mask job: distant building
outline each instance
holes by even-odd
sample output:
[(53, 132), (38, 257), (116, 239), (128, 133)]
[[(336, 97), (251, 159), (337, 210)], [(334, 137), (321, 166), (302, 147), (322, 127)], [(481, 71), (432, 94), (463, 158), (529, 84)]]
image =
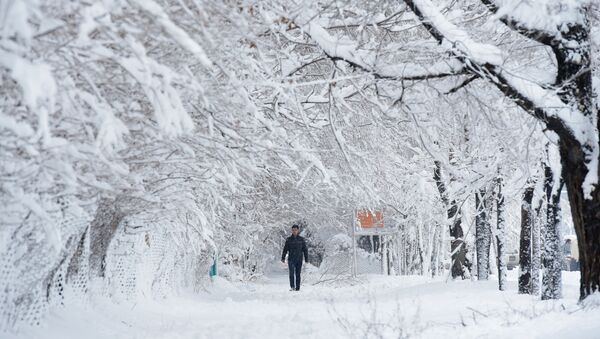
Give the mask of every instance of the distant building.
[(563, 249), (562, 247), (564, 260), (563, 261), (563, 270), (570, 271), (574, 271), (579, 270), (579, 257), (577, 239), (575, 235), (565, 235), (564, 238)]

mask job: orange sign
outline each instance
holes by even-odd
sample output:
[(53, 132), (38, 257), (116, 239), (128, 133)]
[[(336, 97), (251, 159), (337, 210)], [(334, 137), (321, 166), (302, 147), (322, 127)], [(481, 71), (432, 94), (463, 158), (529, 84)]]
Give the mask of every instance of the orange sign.
[(359, 223), (359, 227), (364, 228), (384, 228), (383, 213), (382, 211), (363, 209), (365, 210), (357, 210), (357, 219)]

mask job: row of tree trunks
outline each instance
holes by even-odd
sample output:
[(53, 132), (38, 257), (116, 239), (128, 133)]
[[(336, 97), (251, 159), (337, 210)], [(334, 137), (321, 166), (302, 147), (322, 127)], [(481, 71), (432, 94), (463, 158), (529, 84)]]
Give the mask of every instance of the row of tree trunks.
[(544, 164), (544, 192), (534, 210), (532, 204), (535, 189), (534, 180), (529, 181), (523, 196), (521, 225), (520, 258), (519, 293), (541, 295), (542, 300), (553, 299), (559, 299), (561, 295), (561, 277), (562, 261), (560, 227), (560, 199), (562, 188), (562, 180), (556, 183), (555, 175), (550, 164), (551, 160), (549, 157)]
[[(542, 216), (544, 201), (540, 200), (534, 209), (533, 204), (535, 185), (534, 179), (529, 181), (523, 196), (521, 219), (519, 293), (526, 294), (541, 295), (543, 299), (557, 299), (561, 297), (561, 274), (562, 262), (560, 248), (560, 194), (562, 186), (553, 190), (553, 176), (550, 167), (546, 166), (546, 179), (545, 184), (547, 212)], [(486, 188), (479, 190), (475, 196), (476, 210), (477, 211), (475, 224), (477, 275), (479, 280), (489, 280), (490, 266), (490, 250), (492, 235), (490, 219), (491, 207), (487, 197), (488, 193)], [(502, 193), (503, 181), (499, 175), (496, 181), (496, 202), (497, 224), (495, 235), (496, 243), (496, 261), (498, 273), (499, 290), (506, 290), (506, 273), (505, 243), (506, 227), (504, 213), (504, 198)], [(462, 255), (453, 243), (453, 256)]]
[[(545, 165), (546, 175), (545, 186), (546, 214), (542, 215), (543, 200), (533, 206), (533, 200), (535, 188), (534, 180), (529, 181), (525, 190), (522, 203), (520, 253), (519, 293), (526, 294), (541, 295), (543, 299), (557, 299), (561, 297), (561, 274), (562, 262), (560, 248), (560, 194), (562, 186), (562, 181), (559, 188), (553, 190), (553, 174), (550, 167)], [(490, 250), (492, 233), (490, 221), (491, 207), (486, 197), (488, 193), (486, 188), (479, 190), (475, 196), (476, 208), (477, 212), (475, 225), (477, 269), (478, 280), (489, 280), (490, 264)], [(505, 237), (506, 231), (504, 212), (504, 198), (502, 193), (503, 179), (499, 176), (496, 180), (496, 202), (497, 224), (495, 233), (499, 290), (506, 290), (506, 285)], [(461, 276), (464, 271), (462, 264), (466, 262), (466, 251), (462, 250), (464, 246), (463, 240), (455, 238), (452, 243), (452, 257), (453, 261), (452, 274), (453, 278)], [(462, 228), (455, 223), (459, 208), (453, 203), (448, 211), (448, 218), (454, 227), (450, 226), (450, 235), (462, 237)], [(439, 179), (439, 167), (435, 168), (434, 178)]]

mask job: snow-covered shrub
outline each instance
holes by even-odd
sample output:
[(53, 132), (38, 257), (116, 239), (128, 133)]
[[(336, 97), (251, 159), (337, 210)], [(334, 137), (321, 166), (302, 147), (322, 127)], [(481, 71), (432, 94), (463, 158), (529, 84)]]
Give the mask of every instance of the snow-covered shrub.
[(344, 233), (338, 233), (331, 238), (326, 244), (326, 255), (335, 255), (339, 253), (349, 253), (352, 248), (352, 238)]
[(323, 275), (348, 275), (352, 273), (352, 251), (351, 253), (352, 245), (352, 239), (347, 234), (339, 233), (331, 237), (331, 238), (325, 245), (325, 252), (323, 260), (319, 268), (319, 272)]
[(581, 300), (581, 305), (586, 309), (593, 309), (600, 308), (600, 292), (595, 292), (597, 293), (592, 294), (587, 297), (582, 301)]

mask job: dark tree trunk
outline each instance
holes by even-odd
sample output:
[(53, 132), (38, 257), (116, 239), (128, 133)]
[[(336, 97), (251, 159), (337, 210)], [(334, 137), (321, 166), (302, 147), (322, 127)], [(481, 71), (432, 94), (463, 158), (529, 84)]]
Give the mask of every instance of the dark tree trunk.
[(80, 273), (80, 270), (84, 264), (89, 258), (83, 256), (84, 252), (86, 239), (88, 236), (89, 227), (88, 226), (80, 237), (75, 251), (69, 262), (68, 269), (67, 267), (66, 283), (73, 279), (76, 275)]
[(453, 278), (461, 277), (463, 280), (467, 273), (469, 265), (466, 259), (467, 250), (463, 238), (464, 235), (461, 224), (462, 220), (459, 206), (456, 201), (449, 199), (446, 188), (441, 175), (441, 163), (435, 160), (434, 179), (441, 196), (442, 201), (447, 208), (447, 216), (449, 231), (451, 239), (451, 256), (452, 262), (451, 273)]
[(568, 142), (561, 139), (560, 147), (563, 170), (563, 177), (567, 188), (574, 226), (577, 237), (581, 275), (580, 286), (580, 299), (600, 290), (600, 190), (597, 185), (591, 193), (591, 199), (585, 199), (583, 189), (584, 178), (587, 173), (586, 163), (584, 160), (584, 153), (580, 148), (572, 147)]
[[(589, 197), (584, 196), (585, 177), (588, 173), (589, 156), (593, 147), (600, 147), (598, 144), (582, 144), (571, 135), (565, 133), (559, 134), (560, 140), (559, 144), (562, 167), (562, 176), (566, 185), (570, 203), (574, 225), (577, 236), (581, 271), (580, 300), (590, 294), (600, 290), (600, 190), (597, 183), (592, 189)], [(587, 21), (582, 24), (575, 24), (565, 25), (562, 31), (562, 40), (554, 44), (552, 48), (557, 60), (558, 68), (556, 84), (563, 102), (573, 105), (589, 119), (591, 125), (595, 119), (596, 129), (593, 133), (598, 133), (600, 126), (597, 107), (593, 104), (594, 93), (592, 85), (590, 31), (590, 23)], [(599, 168), (594, 168), (596, 177), (600, 177)], [(594, 160), (600, 161), (597, 153)]]
[[(554, 174), (552, 168), (546, 163), (545, 170), (545, 181), (544, 185), (547, 202), (547, 207), (546, 220), (544, 232), (544, 246), (542, 262), (543, 267), (542, 290), (542, 300), (555, 299), (561, 298), (562, 292), (561, 268), (562, 264), (562, 254), (560, 250), (561, 241), (560, 232), (560, 198), (563, 184), (562, 181), (558, 183), (554, 183)], [(558, 184), (558, 189), (553, 187)]]
[(499, 286), (499, 291), (504, 291), (506, 288), (506, 281), (507, 271), (504, 245), (506, 236), (506, 226), (504, 214), (504, 198), (502, 193), (503, 181), (501, 176), (499, 175), (496, 182), (497, 184), (496, 205), (497, 211), (497, 230), (496, 234), (497, 254), (497, 262)]
[(485, 188), (479, 191), (475, 196), (476, 204), (476, 215), (475, 228), (476, 244), (477, 270), (478, 280), (489, 280), (489, 274), (490, 264), (489, 259), (491, 240), (491, 225), (488, 218), (487, 191)]
[(444, 229), (437, 223), (434, 229), (434, 234), (432, 244), (433, 247), (431, 253), (431, 272), (433, 278), (438, 274), (439, 262), (439, 254), (441, 239), (441, 233)]
[(532, 204), (534, 189), (534, 184), (530, 181), (527, 186), (524, 193), (521, 208), (521, 221), (520, 244), (519, 254), (520, 268), (518, 282), (518, 292), (521, 294), (531, 294), (531, 234), (534, 215), (533, 216)]
[(90, 276), (104, 277), (106, 265), (106, 256), (109, 245), (113, 238), (120, 223), (124, 216), (118, 207), (118, 203), (113, 200), (103, 199), (99, 204), (94, 218), (90, 226), (90, 256), (89, 260), (90, 268)]

